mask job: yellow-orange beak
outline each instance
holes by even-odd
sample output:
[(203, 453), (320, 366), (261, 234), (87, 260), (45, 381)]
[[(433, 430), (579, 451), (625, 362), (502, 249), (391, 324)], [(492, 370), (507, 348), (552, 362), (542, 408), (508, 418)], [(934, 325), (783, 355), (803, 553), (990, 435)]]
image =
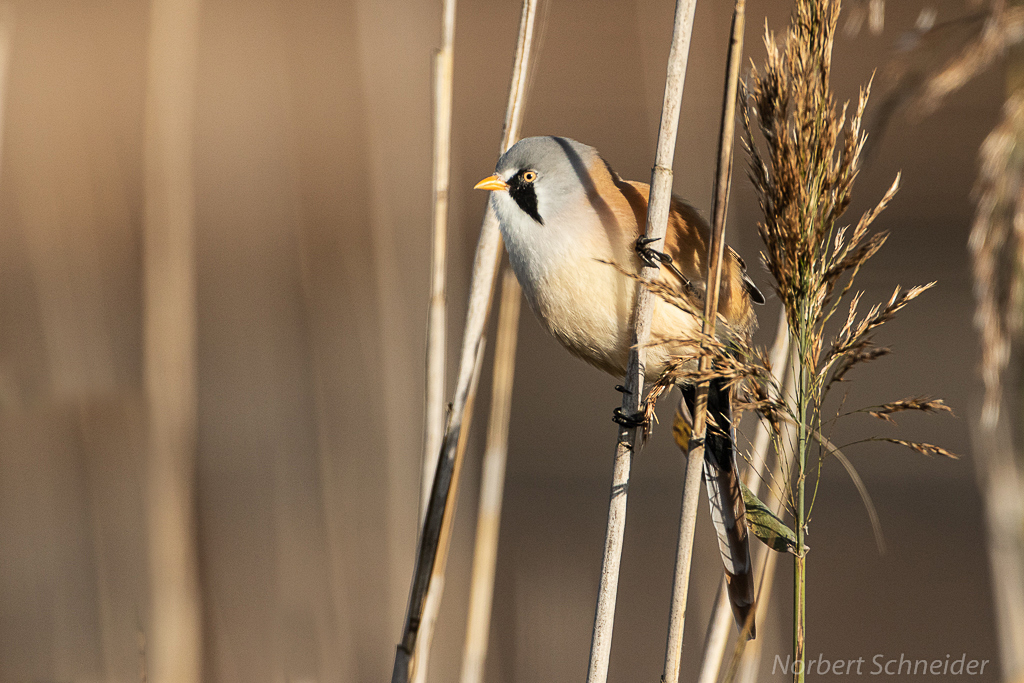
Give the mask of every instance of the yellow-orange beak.
[(497, 175), (492, 175), (482, 180), (475, 185), (473, 189), (496, 191), (508, 191), (508, 185)]

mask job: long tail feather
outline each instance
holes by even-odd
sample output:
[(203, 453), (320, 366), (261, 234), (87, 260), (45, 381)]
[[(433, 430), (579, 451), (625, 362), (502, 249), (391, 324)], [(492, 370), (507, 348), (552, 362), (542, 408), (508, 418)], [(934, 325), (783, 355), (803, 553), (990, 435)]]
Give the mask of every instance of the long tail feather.
[(704, 477), (709, 500), (712, 520), (717, 534), (726, 576), (727, 588), (734, 617), (741, 632), (749, 625), (749, 638), (755, 638), (755, 626), (753, 614), (754, 600), (754, 586), (743, 500), (739, 482), (735, 451), (735, 431), (732, 419), (733, 413), (729, 391), (720, 381), (714, 380), (711, 384), (708, 400), (708, 428), (705, 448)]

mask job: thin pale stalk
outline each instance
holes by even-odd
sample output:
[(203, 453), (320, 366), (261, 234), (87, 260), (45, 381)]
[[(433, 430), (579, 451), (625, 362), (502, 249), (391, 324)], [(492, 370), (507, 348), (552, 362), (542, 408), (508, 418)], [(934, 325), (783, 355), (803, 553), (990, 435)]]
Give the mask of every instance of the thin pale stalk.
[(521, 296), (520, 287), (511, 269), (506, 268), (502, 280), (502, 295), (500, 301), (492, 386), (491, 410), (483, 459), (477, 524), (471, 580), (466, 636), (463, 653), (461, 683), (482, 683), (489, 635), (507, 452)]
[(144, 336), (144, 377), (149, 415), (149, 456), (146, 494), (151, 612), (147, 634), (147, 678), (155, 683), (197, 683), (202, 680), (203, 627), (195, 512), (195, 451), (197, 420), (195, 202), (192, 160), (196, 65), (200, 5), (198, 0), (154, 0), (150, 12), (148, 68), (144, 126), (144, 228), (143, 232)]
[(987, 521), (988, 550), (1002, 671), (1006, 681), (1024, 680), (1024, 498), (1024, 480), (1014, 461), (1016, 456), (1006, 406), (993, 423), (988, 425), (983, 419), (976, 420), (974, 435), (978, 477), (984, 497)]
[[(696, 389), (693, 431), (691, 435), (681, 508), (676, 560), (663, 677), (663, 683), (678, 683), (679, 676), (694, 534), (704, 457), (704, 443), (706, 432), (708, 382), (701, 382)], [(703, 334), (714, 337), (718, 306), (722, 259), (724, 255), (725, 227), (731, 180), (739, 70), (742, 57), (743, 35), (745, 20), (745, 0), (735, 0), (727, 66), (713, 209), (712, 235), (709, 245), (707, 283), (703, 325)], [(701, 356), (700, 369), (704, 372), (710, 368), (708, 356)]]
[[(588, 669), (587, 683), (605, 683), (608, 674), (621, 555), (625, 527), (627, 494), (631, 461), (638, 444), (638, 428), (623, 425), (618, 431), (615, 451), (607, 527)], [(696, 0), (677, 0), (654, 169), (652, 173), (645, 237), (661, 241), (666, 233), (671, 199), (672, 169)], [(627, 367), (621, 410), (624, 415), (639, 414), (641, 407), (641, 397), (644, 384), (644, 364), (653, 308), (652, 294), (638, 282), (631, 352)], [(658, 268), (646, 265), (641, 274), (643, 278), (655, 278)]]
[[(456, 496), (457, 469), (461, 462), (455, 457), (461, 433), (461, 426), (469, 410), (467, 403), (475, 367), (479, 364), (478, 354), (482, 353), (482, 341), (489, 312), (501, 255), (501, 240), (496, 217), (488, 204), (481, 230), (474, 262), (459, 370), (451, 411), (442, 444), (426, 513), (423, 518), (402, 637), (397, 647), (392, 679), (393, 683), (406, 683), (409, 679), (411, 662), (417, 646), (419, 630), (429, 589), (434, 590), (439, 602), (441, 589), (432, 587), (436, 582), (434, 567), (441, 549), (442, 524), (446, 511)], [(522, 16), (501, 148), (502, 153), (517, 140), (525, 102), (528, 69), (537, 7), (537, 0), (524, 0)]]
[(446, 266), (447, 221), (449, 197), (451, 129), (453, 90), (453, 58), (456, 0), (442, 0), (442, 45), (434, 57), (433, 206), (431, 288), (428, 316), (425, 415), (425, 444), (421, 484), (421, 517), (425, 514), (445, 426), (446, 335), (447, 315)]
[[(706, 633), (704, 652), (698, 683), (715, 683), (718, 677), (728, 641), (728, 635), (732, 617), (728, 601), (728, 595), (723, 577), (720, 583), (720, 590), (711, 615)], [(758, 423), (751, 455), (750, 466), (746, 473), (745, 483), (754, 495), (760, 495), (761, 484), (764, 479), (767, 462), (767, 455), (771, 442), (771, 430), (767, 422), (761, 419)], [(776, 384), (781, 386), (786, 376), (790, 354), (789, 333), (785, 310), (781, 309), (776, 336), (770, 355), (773, 378)]]
[[(759, 546), (754, 565), (762, 568), (755, 574), (758, 578), (757, 610), (761, 614), (766, 614), (770, 601), (778, 561), (783, 555), (765, 546)], [(730, 674), (726, 677), (726, 681), (736, 681), (746, 683), (754, 683), (757, 679), (757, 672), (760, 659), (762, 639), (757, 639), (746, 644), (742, 651), (734, 653)], [(787, 423), (777, 445), (778, 452), (772, 470), (771, 481), (781, 482), (788, 481), (792, 474), (794, 459), (792, 454), (794, 425)], [(785, 491), (777, 491), (778, 497), (770, 490), (764, 500), (777, 516), (782, 516), (785, 508)], [(796, 382), (794, 358), (790, 357), (783, 386), (783, 396), (787, 397), (794, 391)]]
[[(689, 579), (692, 562), (692, 551), (695, 533), (695, 522), (698, 511), (703, 464), (703, 448), (690, 447), (685, 474), (673, 585), (673, 589), (666, 649), (666, 658), (662, 680), (666, 683), (677, 683), (679, 678)], [(703, 404), (698, 403), (697, 413), (706, 424), (706, 390)], [(691, 437), (691, 445), (695, 438)]]
[[(428, 590), (420, 627), (420, 633), (410, 666), (411, 679), (416, 683), (425, 683), (429, 665), (430, 647), (439, 612), (445, 581), (445, 572), (453, 529), (453, 524), (457, 503), (456, 495), (445, 510), (442, 522), (437, 559), (434, 565), (430, 589)], [(483, 345), (486, 341), (482, 338), (480, 351), (477, 355), (467, 400), (466, 417), (462, 423), (455, 456), (456, 460), (451, 487), (452, 492), (457, 490), (471, 426), (477, 389), (483, 358)]]
[(713, 606), (705, 636), (704, 653), (701, 668), (698, 676), (697, 683), (713, 683), (717, 681), (729, 637), (729, 629), (733, 620), (729, 603), (726, 583), (724, 577), (720, 580), (718, 594)]
[[(742, 651), (735, 652), (728, 671), (723, 683), (756, 683), (761, 659), (763, 639), (755, 639), (744, 644)], [(761, 588), (758, 594), (757, 603), (759, 611), (763, 614), (767, 612), (774, 583), (774, 578), (780, 554), (766, 547), (761, 547), (758, 552), (755, 566), (761, 567), (758, 573)], [(780, 512), (782, 505), (775, 508), (776, 513)]]
[[(725, 678), (726, 683), (753, 683), (757, 681), (763, 642), (763, 639), (756, 639), (745, 644), (742, 652), (737, 652), (734, 657), (729, 674)], [(762, 569), (758, 572), (760, 589), (757, 599), (757, 604), (759, 612), (765, 614), (770, 601), (776, 571), (780, 554), (766, 547), (761, 547), (758, 552), (756, 565)], [(781, 512), (782, 506), (780, 503), (775, 509), (776, 514)]]

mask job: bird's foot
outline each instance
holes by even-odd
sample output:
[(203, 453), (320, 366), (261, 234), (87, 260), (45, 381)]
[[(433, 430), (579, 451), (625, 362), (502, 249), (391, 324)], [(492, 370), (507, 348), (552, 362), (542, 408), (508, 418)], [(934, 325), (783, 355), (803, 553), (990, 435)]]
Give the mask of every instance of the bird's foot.
[(644, 236), (640, 236), (636, 241), (634, 245), (634, 249), (643, 262), (648, 266), (652, 267), (656, 267), (661, 264), (672, 265), (672, 258), (667, 254), (652, 248), (648, 245), (661, 239), (662, 238), (652, 238)]
[(613, 421), (624, 427), (631, 428), (638, 428), (647, 426), (647, 414), (644, 406), (640, 410), (634, 413), (626, 413), (620, 408), (616, 408), (613, 413)]

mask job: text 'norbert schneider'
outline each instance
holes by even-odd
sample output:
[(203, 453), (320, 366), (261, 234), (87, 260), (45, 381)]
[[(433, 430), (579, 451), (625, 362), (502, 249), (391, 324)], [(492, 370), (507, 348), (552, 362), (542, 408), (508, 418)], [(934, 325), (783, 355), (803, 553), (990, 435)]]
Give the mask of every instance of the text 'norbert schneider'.
[(863, 675), (880, 676), (939, 676), (958, 675), (968, 676), (983, 675), (991, 660), (970, 658), (966, 653), (954, 659), (955, 655), (949, 653), (943, 658), (908, 658), (903, 652), (897, 657), (893, 655), (877, 654), (870, 658), (860, 657), (853, 659), (828, 659), (822, 654), (815, 658), (808, 659), (801, 668), (801, 662), (793, 660), (792, 655), (788, 655), (784, 658), (776, 654), (771, 674), (793, 675), (799, 673), (802, 667), (805, 675), (859, 676)]

